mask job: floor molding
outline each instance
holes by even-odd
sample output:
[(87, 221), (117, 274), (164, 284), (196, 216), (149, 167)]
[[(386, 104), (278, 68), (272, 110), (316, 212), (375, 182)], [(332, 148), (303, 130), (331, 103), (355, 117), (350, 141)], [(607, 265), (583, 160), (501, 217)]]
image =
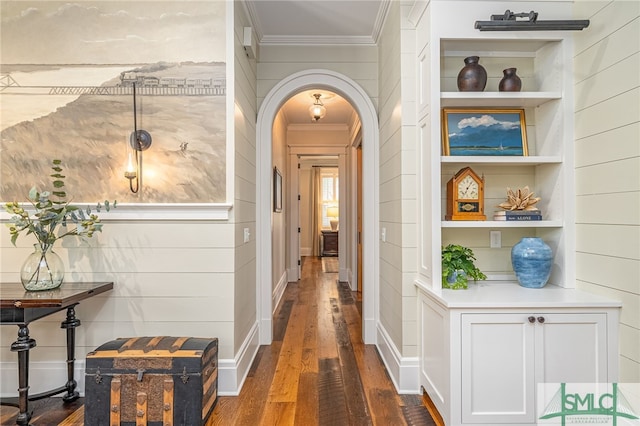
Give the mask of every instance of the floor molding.
[(260, 345), (259, 340), (258, 323), (255, 323), (246, 338), (237, 355), (234, 359), (223, 359), (218, 361), (218, 394), (221, 396), (237, 396), (240, 392)]
[(417, 357), (402, 357), (382, 324), (377, 323), (377, 348), (391, 378), (399, 394), (420, 394), (419, 373), (419, 361)]

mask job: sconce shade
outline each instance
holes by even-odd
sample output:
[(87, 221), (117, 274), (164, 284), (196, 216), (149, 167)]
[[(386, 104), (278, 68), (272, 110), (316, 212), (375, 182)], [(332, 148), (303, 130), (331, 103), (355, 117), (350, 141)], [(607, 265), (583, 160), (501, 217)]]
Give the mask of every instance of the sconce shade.
[[(519, 13), (514, 13), (507, 9), (503, 15), (491, 15), (490, 21), (476, 21), (473, 28), (483, 31), (528, 31), (573, 30), (581, 30), (589, 26), (590, 20), (560, 20), (538, 21), (538, 13), (534, 11)], [(516, 18), (528, 18), (528, 20), (516, 20)]]
[(321, 94), (315, 94), (313, 95), (316, 99), (313, 105), (309, 109), (309, 111), (312, 121), (317, 121), (324, 117), (326, 113), (326, 109), (320, 100)]

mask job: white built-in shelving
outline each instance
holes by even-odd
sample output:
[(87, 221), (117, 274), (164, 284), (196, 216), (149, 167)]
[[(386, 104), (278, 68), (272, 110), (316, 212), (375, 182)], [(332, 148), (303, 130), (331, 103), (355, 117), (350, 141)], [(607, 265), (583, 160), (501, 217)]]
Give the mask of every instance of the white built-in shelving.
[[(431, 0), (416, 14), (418, 146), (418, 189), (419, 223), (417, 280), (420, 383), (447, 424), (472, 426), (487, 425), (536, 425), (536, 386), (543, 382), (615, 381), (617, 377), (617, 330), (619, 303), (575, 290), (575, 231), (573, 54), (572, 34), (566, 31), (480, 32), (474, 29), (474, 22), (503, 12), (509, 5), (503, 2)], [(524, 109), (528, 151), (527, 156), (444, 156), (442, 148), (442, 108)], [(468, 166), (485, 179), (485, 221), (445, 221), (446, 183), (457, 171)], [(526, 289), (516, 282), (510, 259), (511, 248), (523, 237), (540, 236), (554, 251), (554, 264), (549, 284), (543, 289)], [(469, 284), (469, 290), (441, 289), (441, 247), (451, 242), (473, 248), (479, 268), (489, 276), (490, 281)], [(507, 188), (515, 189), (528, 186), (539, 198), (544, 221), (512, 222), (491, 220), (498, 204), (506, 199)], [(489, 77), (484, 92), (459, 92), (455, 81), (466, 56), (478, 56)], [(547, 19), (565, 19), (572, 15), (569, 2), (520, 2), (516, 12), (535, 10)], [(503, 69), (515, 67), (523, 83), (523, 91), (515, 93), (498, 92)], [(501, 231), (501, 247), (491, 247), (490, 231)], [(585, 358), (585, 352), (598, 354)]]

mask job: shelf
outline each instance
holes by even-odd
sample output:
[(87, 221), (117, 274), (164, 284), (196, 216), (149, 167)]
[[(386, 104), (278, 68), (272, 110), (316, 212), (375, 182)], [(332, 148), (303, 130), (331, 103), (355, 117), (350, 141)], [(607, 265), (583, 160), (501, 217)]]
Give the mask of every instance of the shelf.
[(517, 165), (526, 165), (533, 166), (545, 164), (561, 164), (563, 159), (559, 156), (479, 156), (441, 156), (441, 163), (452, 164), (478, 164), (493, 165), (497, 166), (502, 165), (506, 166)]
[(563, 221), (561, 220), (522, 221), (495, 221), (491, 220), (481, 221), (443, 221), (440, 222), (442, 228), (559, 228), (563, 226)]
[(557, 100), (562, 98), (561, 92), (441, 92), (441, 107), (483, 107), (506, 108), (516, 107), (520, 108), (527, 107), (536, 107), (553, 100)]

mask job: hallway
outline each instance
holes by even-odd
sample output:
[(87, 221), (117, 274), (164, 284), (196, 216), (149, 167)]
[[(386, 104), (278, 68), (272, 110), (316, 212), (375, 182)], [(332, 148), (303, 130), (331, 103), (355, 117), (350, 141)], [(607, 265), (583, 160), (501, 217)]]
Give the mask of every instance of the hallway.
[(361, 314), (358, 308), (360, 304), (346, 286), (337, 282), (337, 273), (323, 273), (321, 258), (307, 256), (303, 260), (301, 280), (288, 285), (274, 319), (274, 336), (272, 345), (261, 347), (238, 397), (221, 397), (207, 425), (337, 425), (435, 425), (418, 395), (398, 395), (374, 346), (361, 344)]

